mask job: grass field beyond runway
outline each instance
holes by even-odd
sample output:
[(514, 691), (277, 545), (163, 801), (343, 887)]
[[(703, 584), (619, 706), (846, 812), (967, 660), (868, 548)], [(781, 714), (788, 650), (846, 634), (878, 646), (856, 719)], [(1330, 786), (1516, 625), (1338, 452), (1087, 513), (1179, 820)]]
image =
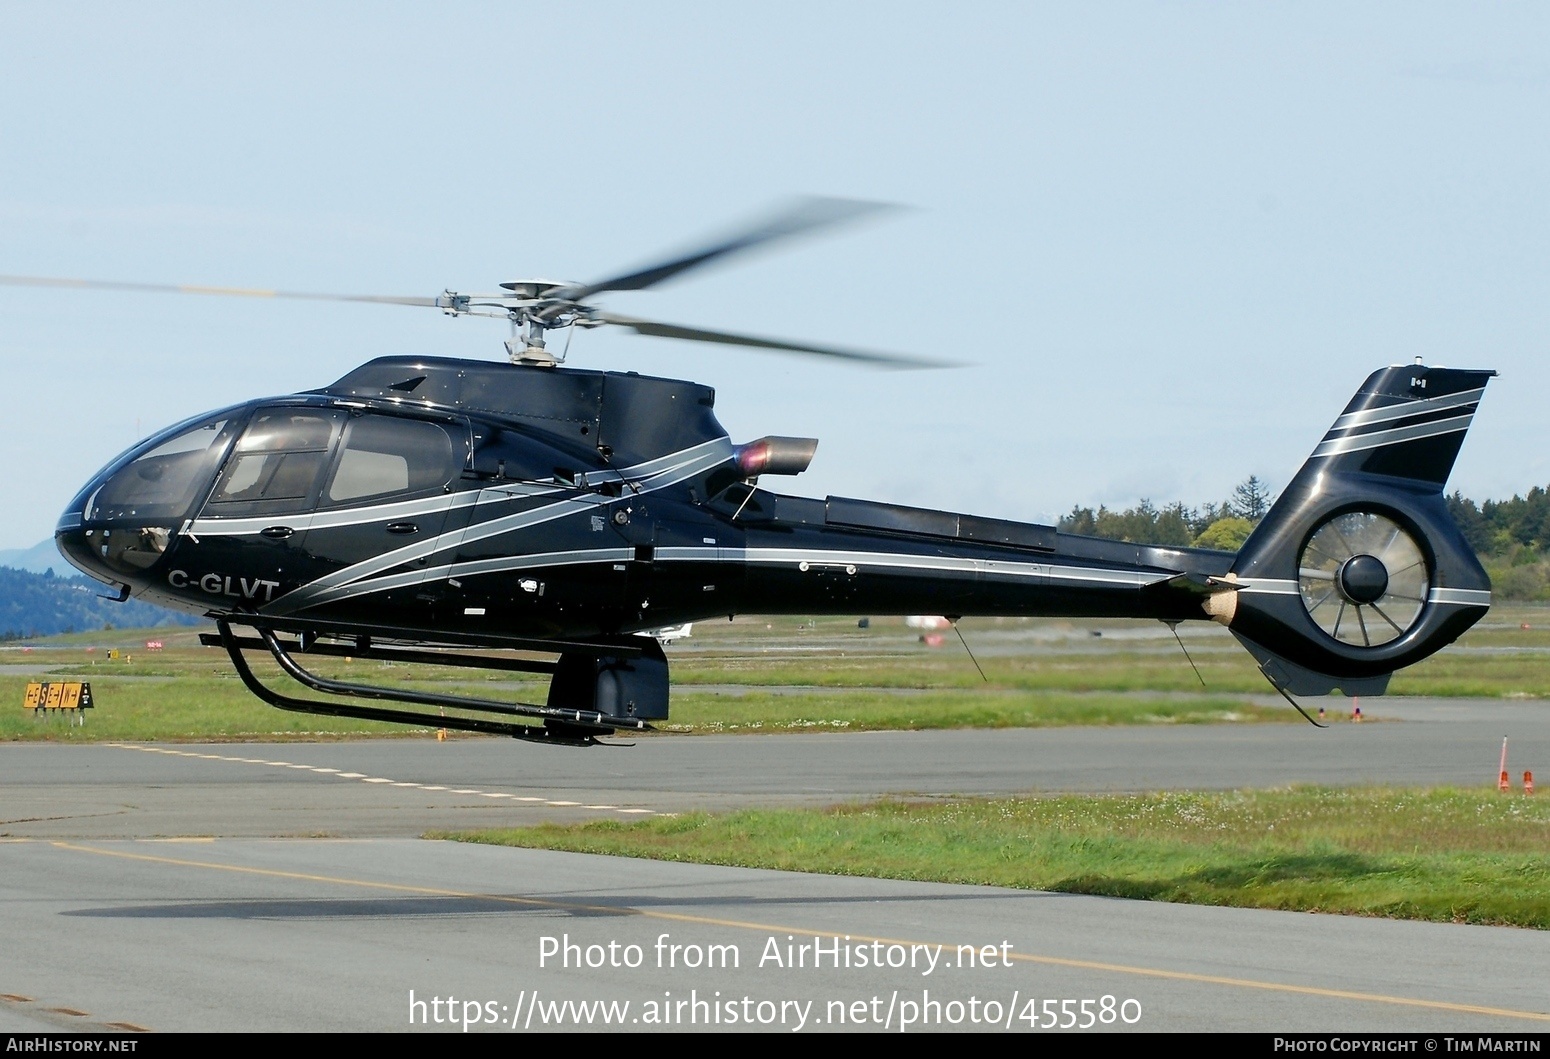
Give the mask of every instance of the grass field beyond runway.
[[(1165, 628), (1153, 622), (967, 619), (962, 628), (978, 666), (951, 632), (922, 635), (898, 618), (878, 618), (862, 629), (853, 618), (739, 618), (734, 622), (705, 622), (667, 648), (672, 671), (672, 716), (658, 728), (681, 733), (756, 732), (1281, 722), (1303, 723), (1272, 691), (1252, 660), (1224, 628), (1203, 622), (1179, 627), (1194, 667)], [(277, 711), (254, 698), (239, 682), (221, 649), (199, 647), (195, 629), (83, 633), (0, 650), (0, 740), (268, 740), (430, 735), (431, 731)], [(1497, 608), (1457, 644), (1396, 675), (1389, 691), (1400, 695), (1550, 698), (1550, 607)], [(506, 701), (545, 703), (548, 688), (540, 677), (313, 656), (304, 663), (323, 675), (360, 683), (416, 687)], [(22, 712), (23, 690), (29, 679), (90, 679), (97, 705), (83, 728)], [(268, 684), (287, 693), (306, 695), (270, 662), (254, 661)], [(1350, 701), (1324, 700), (1333, 720), (1349, 717)], [(1380, 699), (1363, 703), (1367, 716), (1382, 716)], [(144, 648), (148, 638), (165, 644), (159, 651)], [(1309, 698), (1304, 703), (1311, 713), (1322, 701)]]
[(959, 800), (942, 803), (894, 801), (821, 810), (751, 810), (722, 815), (692, 814), (625, 824), (610, 822), (441, 835), (465, 841), (735, 866), (997, 886), (1179, 902), (1550, 929), (1550, 805), (1545, 800), (1487, 790), (1311, 789)]

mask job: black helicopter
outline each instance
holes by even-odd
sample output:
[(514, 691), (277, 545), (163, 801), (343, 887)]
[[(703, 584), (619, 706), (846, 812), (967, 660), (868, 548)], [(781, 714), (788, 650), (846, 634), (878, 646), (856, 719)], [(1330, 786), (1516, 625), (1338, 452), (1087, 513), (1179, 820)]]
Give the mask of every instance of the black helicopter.
[[(307, 297), (417, 305), (511, 320), (510, 364), (405, 356), (377, 358), (316, 391), (254, 401), (189, 419), (145, 439), (105, 467), (71, 501), (55, 529), (59, 549), (74, 565), (120, 592), (208, 615), (241, 678), (262, 699), (282, 709), (466, 730), (576, 746), (669, 716), (668, 662), (651, 629), (736, 613), (1009, 615), (1214, 620), (1228, 626), (1282, 694), (1382, 694), (1391, 673), (1439, 651), (1483, 616), (1491, 603), (1489, 579), (1447, 512), (1442, 490), (1491, 372), (1402, 364), (1372, 373), (1238, 553), (1133, 544), (1066, 534), (1051, 527), (839, 497), (808, 499), (764, 489), (764, 476), (800, 474), (818, 442), (778, 436), (735, 445), (714, 417), (714, 389), (694, 382), (561, 367), (544, 340), (552, 329), (618, 325), (649, 335), (920, 366), (920, 359), (731, 334), (608, 314), (587, 302), (605, 291), (640, 290), (725, 256), (872, 212), (871, 204), (810, 199), (701, 250), (594, 284), (514, 281), (497, 294), (405, 298), (332, 296), (8, 277), (3, 283)], [(545, 704), (494, 701), (349, 683), (316, 675), (297, 660), (310, 653), (549, 674)], [(434, 713), (291, 696), (261, 683), (243, 654), (265, 649), (289, 676), (318, 693), (439, 708)]]

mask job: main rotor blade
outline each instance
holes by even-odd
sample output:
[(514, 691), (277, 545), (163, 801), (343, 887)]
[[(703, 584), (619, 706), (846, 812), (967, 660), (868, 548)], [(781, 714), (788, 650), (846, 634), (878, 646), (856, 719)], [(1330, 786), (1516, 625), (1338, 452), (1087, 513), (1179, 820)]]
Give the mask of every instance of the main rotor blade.
[(684, 272), (754, 247), (876, 213), (899, 208), (889, 204), (847, 199), (813, 197), (800, 199), (766, 219), (709, 245), (664, 262), (587, 285), (564, 288), (551, 292), (551, 296), (576, 301), (607, 291), (644, 289), (659, 284)]
[(437, 298), (358, 295), (347, 295), (191, 285), (156, 284), (82, 279), (0, 275), (0, 285), (161, 293), (173, 293), (375, 303), (430, 307), (437, 307)]
[(821, 346), (688, 327), (607, 313), (596, 313), (592, 318), (605, 323), (627, 327), (642, 335), (739, 346), (840, 358), (892, 368), (935, 368), (960, 366), (949, 361), (859, 350), (850, 348)]

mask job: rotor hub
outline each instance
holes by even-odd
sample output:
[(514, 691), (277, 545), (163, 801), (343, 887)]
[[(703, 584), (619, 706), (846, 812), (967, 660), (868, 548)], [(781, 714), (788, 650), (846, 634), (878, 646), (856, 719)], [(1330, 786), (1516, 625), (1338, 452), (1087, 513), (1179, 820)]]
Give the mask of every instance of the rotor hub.
[(508, 291), (515, 297), (533, 299), (545, 298), (551, 292), (576, 285), (575, 284), (543, 279), (530, 279), (515, 281), (503, 282), (498, 285)]
[(1370, 554), (1360, 554), (1349, 559), (1340, 568), (1338, 582), (1342, 595), (1353, 604), (1371, 604), (1381, 599), (1388, 590), (1389, 582), (1388, 570), (1380, 559)]

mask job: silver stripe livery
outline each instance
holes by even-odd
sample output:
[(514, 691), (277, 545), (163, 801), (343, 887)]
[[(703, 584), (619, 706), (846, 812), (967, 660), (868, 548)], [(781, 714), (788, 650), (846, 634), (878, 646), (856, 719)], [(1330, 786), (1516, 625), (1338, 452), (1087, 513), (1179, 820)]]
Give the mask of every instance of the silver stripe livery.
[(1414, 415), (1477, 404), (1483, 395), (1484, 387), (1438, 398), (1408, 401), (1395, 405), (1346, 413), (1339, 416), (1330, 431), (1346, 430)]
[[(403, 547), (328, 574), (282, 597), (262, 612), (275, 615), (291, 613), (302, 608), (451, 575), (436, 575), (430, 570), (412, 571), (370, 581), (365, 580), (439, 551), (592, 510), (611, 502), (612, 498), (595, 494), (583, 494), (440, 534), (434, 538)], [(730, 440), (719, 438), (618, 472), (637, 494), (665, 488), (724, 463), (733, 456)], [(478, 504), (514, 498), (504, 486), (465, 495), (477, 497)], [(452, 563), (436, 570), (453, 570)]]
[(458, 577), (595, 563), (616, 564), (630, 560), (634, 553), (632, 548), (600, 548), (509, 557), (458, 564), (450, 564), (356, 582), (328, 592), (322, 601), (331, 603), (375, 593)]
[(1428, 602), (1434, 603), (1490, 607), (1492, 595), (1490, 591), (1440, 588), (1432, 588), (1428, 595)]
[(1349, 452), (1360, 451), (1467, 430), (1472, 420), (1473, 412), (1456, 417), (1415, 425), (1335, 438), (1326, 437), (1313, 452), (1310, 458), (1333, 456)]
[[(1492, 595), (1490, 591), (1446, 588), (1430, 588), (1427, 597), (1427, 603), (1475, 606), (1490, 606)], [(1238, 582), (1242, 587), (1238, 591), (1263, 594), (1296, 595), (1300, 592), (1299, 582), (1279, 579), (1244, 579)]]
[(1240, 587), (1237, 591), (1258, 594), (1295, 595), (1300, 594), (1299, 581), (1259, 578), (1242, 578), (1237, 583)]
[(749, 549), (737, 556), (752, 565), (811, 565), (868, 567), (976, 574), (994, 577), (1044, 579), (1084, 584), (1097, 583), (1120, 587), (1138, 588), (1168, 580), (1174, 574), (1018, 562), (861, 551), (797, 549)]
[[(338, 528), (381, 521), (403, 519), (442, 513), (481, 502), (481, 493), (466, 492), (449, 496), (444, 495), (403, 502), (322, 512), (230, 518), (218, 516), (205, 516), (192, 520), (179, 532), (183, 535), (204, 536), (234, 536), (255, 534), (280, 522), (299, 532), (311, 529)], [(551, 486), (547, 492), (557, 491)]]
[[(1173, 575), (1164, 573), (878, 552), (807, 549), (755, 549), (699, 547), (661, 547), (652, 554), (657, 562), (721, 562), (768, 566), (790, 566), (805, 571), (808, 567), (905, 571), (970, 574), (982, 577), (1137, 589), (1168, 580)], [(349, 583), (302, 603), (333, 602), (422, 583), (464, 577), (572, 565), (625, 563), (633, 558), (633, 548), (600, 548), (515, 556), (450, 564)], [(288, 602), (301, 593), (294, 593), (281, 602)], [(278, 608), (269, 608), (268, 613), (282, 613)]]

